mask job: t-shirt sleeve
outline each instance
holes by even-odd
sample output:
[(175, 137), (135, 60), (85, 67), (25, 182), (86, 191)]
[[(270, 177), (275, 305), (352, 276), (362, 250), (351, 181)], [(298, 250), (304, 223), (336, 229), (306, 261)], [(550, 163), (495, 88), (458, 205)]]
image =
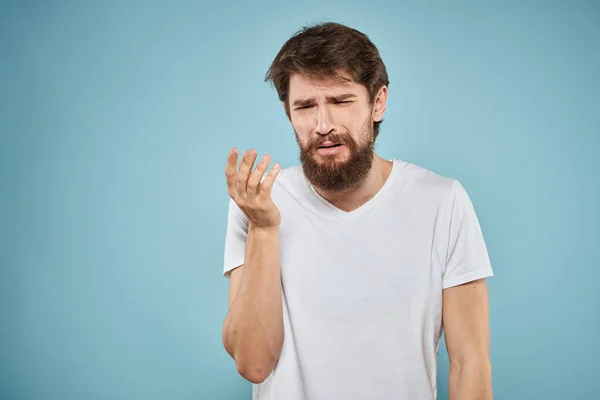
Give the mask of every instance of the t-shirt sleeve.
[(224, 276), (229, 277), (230, 271), (238, 267), (244, 263), (245, 250), (248, 231), (248, 223), (247, 218), (235, 202), (230, 198), (225, 242), (224, 263), (224, 268), (223, 272)]
[(451, 210), (450, 225), (446, 264), (442, 285), (443, 289), (455, 286), (479, 279), (494, 276), (481, 228), (472, 203), (465, 189), (458, 181), (454, 181), (453, 188), (453, 198)]

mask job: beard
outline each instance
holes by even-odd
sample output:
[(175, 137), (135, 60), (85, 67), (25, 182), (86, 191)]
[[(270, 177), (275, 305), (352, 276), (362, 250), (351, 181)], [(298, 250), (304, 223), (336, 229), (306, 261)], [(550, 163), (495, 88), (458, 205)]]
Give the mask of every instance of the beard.
[[(303, 147), (296, 132), (296, 137), (300, 150), (300, 159), (304, 174), (311, 184), (323, 190), (334, 192), (340, 192), (354, 187), (365, 179), (371, 168), (374, 155), (374, 134), (372, 125), (367, 121), (363, 127), (362, 137), (364, 142), (358, 143), (349, 134), (332, 134), (318, 137)], [(346, 161), (340, 161), (336, 159), (339, 155), (322, 156), (316, 154), (317, 148), (327, 140), (337, 143), (343, 143), (351, 153)]]

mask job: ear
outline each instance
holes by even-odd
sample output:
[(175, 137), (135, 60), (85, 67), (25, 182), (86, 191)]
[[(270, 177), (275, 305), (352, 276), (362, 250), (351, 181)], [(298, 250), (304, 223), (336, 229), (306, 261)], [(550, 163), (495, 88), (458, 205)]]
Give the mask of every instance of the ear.
[(386, 109), (386, 105), (388, 92), (388, 88), (384, 84), (379, 90), (373, 101), (373, 108), (372, 117), (374, 122), (378, 122), (382, 120)]

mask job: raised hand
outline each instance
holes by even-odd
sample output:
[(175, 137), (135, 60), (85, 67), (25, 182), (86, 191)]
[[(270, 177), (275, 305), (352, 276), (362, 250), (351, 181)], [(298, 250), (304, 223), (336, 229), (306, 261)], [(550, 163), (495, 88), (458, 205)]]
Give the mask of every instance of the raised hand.
[(238, 171), (237, 167), (238, 155), (237, 149), (232, 149), (228, 157), (225, 172), (229, 195), (245, 214), (249, 222), (250, 227), (273, 229), (278, 228), (281, 220), (280, 212), (271, 199), (271, 190), (276, 177), (280, 169), (279, 163), (275, 165), (267, 174), (264, 180), (262, 179), (271, 160), (268, 155), (264, 155), (254, 170), (252, 170), (257, 156), (256, 151), (252, 149), (244, 153)]

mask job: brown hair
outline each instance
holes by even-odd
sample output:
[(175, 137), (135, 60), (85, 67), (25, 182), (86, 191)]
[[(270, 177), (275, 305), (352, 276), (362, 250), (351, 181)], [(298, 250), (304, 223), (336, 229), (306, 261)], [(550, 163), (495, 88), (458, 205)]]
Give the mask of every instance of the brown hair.
[[(285, 105), (285, 109), (289, 118), (290, 112), (288, 99), (289, 91), (289, 78), (292, 73), (301, 73), (316, 78), (335, 78), (339, 70), (349, 72), (355, 82), (361, 84), (366, 88), (369, 95), (369, 103), (372, 105), (377, 92), (384, 85), (389, 87), (389, 81), (386, 69), (377, 48), (365, 34), (342, 24), (330, 22), (310, 26), (306, 26), (292, 36), (283, 46), (275, 58), (265, 76), (265, 81), (272, 81), (280, 99)], [(374, 123), (374, 136), (377, 137), (381, 120)]]

